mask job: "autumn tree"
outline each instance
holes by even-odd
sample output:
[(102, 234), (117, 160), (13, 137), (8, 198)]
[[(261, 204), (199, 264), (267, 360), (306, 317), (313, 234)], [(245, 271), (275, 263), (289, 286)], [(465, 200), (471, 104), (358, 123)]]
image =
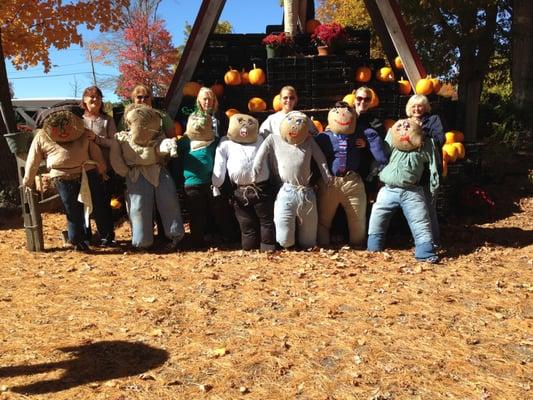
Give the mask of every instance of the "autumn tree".
[(118, 95), (127, 99), (135, 85), (144, 84), (151, 88), (155, 96), (164, 95), (172, 79), (173, 73), (173, 67), (177, 62), (177, 50), (172, 46), (170, 33), (163, 27), (163, 20), (153, 20), (147, 15), (139, 13), (133, 18), (131, 26), (124, 29), (124, 47), (118, 52), (122, 61), (119, 66), (120, 76), (116, 91)]
[[(83, 25), (90, 30), (98, 28), (102, 31), (118, 28), (122, 10), (129, 0), (81, 0), (74, 2), (66, 2), (47, 0), (1, 0), (0, 5), (0, 100), (6, 112), (8, 127), (0, 120), (0, 133), (4, 134), (8, 131), (15, 131), (15, 123), (5, 65), (5, 59), (10, 60), (15, 67), (21, 69), (42, 64), (46, 73), (52, 68), (48, 50), (53, 46), (58, 49), (68, 48), (72, 44), (82, 44), (82, 36), (78, 28)], [(17, 179), (13, 158), (9, 152), (5, 140), (0, 140), (0, 181), (13, 181)]]

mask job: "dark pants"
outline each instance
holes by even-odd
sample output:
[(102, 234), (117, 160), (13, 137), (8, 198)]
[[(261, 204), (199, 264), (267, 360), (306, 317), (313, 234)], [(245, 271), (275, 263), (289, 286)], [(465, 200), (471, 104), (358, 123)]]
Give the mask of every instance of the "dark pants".
[(275, 227), (273, 219), (274, 201), (271, 188), (267, 182), (263, 182), (255, 185), (245, 186), (238, 187), (234, 192), (234, 205), (235, 215), (239, 223), (241, 232), (241, 242), (243, 250), (249, 250), (259, 248), (262, 250), (274, 250), (276, 241), (275, 232)]
[[(88, 239), (86, 234), (85, 225), (83, 204), (76, 200), (79, 194), (81, 182), (81, 178), (69, 180), (58, 178), (54, 180), (65, 209), (67, 219), (68, 239), (73, 244), (78, 244)], [(110, 206), (105, 193), (105, 189), (100, 176), (97, 171), (94, 169), (87, 172), (93, 207), (92, 215), (95, 220), (98, 231), (102, 239), (114, 239), (114, 233), (113, 220)]]
[(223, 196), (213, 197), (210, 183), (205, 185), (184, 186), (186, 204), (190, 215), (190, 219), (189, 223), (191, 235), (191, 244), (195, 247), (205, 247), (204, 238), (208, 225), (214, 223), (218, 231), (222, 236), (224, 241), (232, 241), (235, 237), (234, 223), (232, 217), (227, 197)]

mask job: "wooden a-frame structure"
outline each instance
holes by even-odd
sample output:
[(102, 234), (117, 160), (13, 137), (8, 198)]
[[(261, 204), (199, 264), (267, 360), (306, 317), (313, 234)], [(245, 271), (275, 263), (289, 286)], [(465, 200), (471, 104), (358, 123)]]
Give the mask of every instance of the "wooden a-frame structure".
[[(397, 54), (401, 57), (405, 72), (413, 88), (420, 79), (426, 77), (426, 72), (415, 50), (413, 42), (401, 14), (396, 0), (363, 0), (380, 39), (390, 64), (394, 65), (394, 59)], [(214, 29), (217, 23), (226, 0), (203, 0), (182, 56), (166, 95), (165, 102), (166, 110), (171, 117), (175, 118), (182, 99), (182, 91), (184, 86), (192, 77), (209, 36)]]

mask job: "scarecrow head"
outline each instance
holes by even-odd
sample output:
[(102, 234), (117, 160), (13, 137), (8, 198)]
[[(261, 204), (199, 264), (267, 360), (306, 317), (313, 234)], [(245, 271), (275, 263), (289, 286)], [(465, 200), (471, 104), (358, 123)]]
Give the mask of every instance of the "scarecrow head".
[(235, 114), (230, 117), (229, 124), (227, 135), (231, 140), (235, 142), (244, 144), (251, 143), (256, 143), (258, 136), (258, 120), (251, 116), (243, 114)]
[(280, 133), (283, 139), (290, 144), (297, 145), (302, 143), (309, 137), (308, 118), (304, 113), (297, 111), (290, 111), (284, 118), (281, 123), (280, 128)]
[(392, 143), (393, 147), (401, 151), (408, 152), (418, 150), (424, 143), (422, 127), (413, 119), (400, 119), (391, 127)]
[(192, 141), (209, 141), (214, 140), (212, 117), (206, 113), (200, 112), (191, 113), (188, 119), (185, 134)]
[(80, 138), (84, 133), (84, 125), (82, 117), (84, 111), (77, 105), (68, 104), (70, 105), (60, 105), (49, 108), (40, 112), (36, 119), (36, 124), (37, 128), (42, 128), (52, 140), (59, 143), (64, 142), (71, 142)]
[(145, 105), (137, 104), (131, 104), (125, 108), (124, 119), (126, 124), (129, 128), (130, 134), (134, 143), (141, 146), (146, 146), (150, 145), (155, 137), (159, 134), (161, 127), (161, 121), (162, 121), (160, 112), (153, 108)]
[(334, 108), (331, 109), (328, 114), (328, 126), (331, 131), (337, 134), (352, 134), (355, 132), (356, 124), (356, 113), (354, 109), (349, 106), (347, 102), (337, 102)]

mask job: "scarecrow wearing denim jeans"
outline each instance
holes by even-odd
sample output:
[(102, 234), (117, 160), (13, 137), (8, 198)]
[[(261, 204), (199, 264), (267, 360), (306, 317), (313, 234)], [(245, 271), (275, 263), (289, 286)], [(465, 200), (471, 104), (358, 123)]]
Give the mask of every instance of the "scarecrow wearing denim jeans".
[(165, 236), (170, 240), (169, 245), (171, 249), (176, 249), (179, 242), (184, 235), (184, 231), (179, 203), (174, 182), (164, 164), (165, 157), (176, 152), (176, 139), (165, 139), (161, 132), (162, 117), (159, 111), (145, 105), (131, 104), (126, 109), (124, 115), (125, 122), (129, 130), (116, 133), (116, 139), (111, 147), (110, 156), (111, 165), (118, 174), (126, 178), (128, 211), (132, 229), (132, 245), (136, 248), (149, 248), (154, 242), (153, 227), (154, 210), (156, 204), (162, 219)]
[(33, 186), (35, 176), (42, 160), (44, 159), (52, 177), (64, 206), (67, 219), (68, 239), (77, 251), (85, 251), (89, 250), (86, 226), (89, 220), (89, 215), (93, 214), (103, 246), (114, 244), (114, 230), (110, 206), (105, 200), (103, 181), (106, 168), (104, 159), (100, 149), (94, 142), (89, 140), (85, 132), (84, 124), (81, 117), (83, 110), (76, 106), (70, 106), (53, 107), (43, 111), (37, 116), (37, 123), (38, 129), (30, 147), (26, 163), (26, 169), (22, 186), (29, 187)]
[(437, 166), (437, 151), (432, 140), (426, 140), (419, 124), (414, 119), (404, 119), (396, 122), (388, 132), (385, 141), (392, 149), (389, 164), (379, 173), (380, 180), (386, 185), (380, 189), (370, 217), (368, 239), (368, 251), (382, 251), (385, 246), (385, 239), (390, 219), (397, 208), (401, 208), (406, 218), (415, 242), (415, 258), (420, 261), (438, 262), (433, 239), (429, 211), (425, 200), (424, 189), (420, 184), (420, 180), (425, 167), (429, 164), (430, 178), (430, 189), (433, 194), (438, 189), (439, 183), (439, 176)]
[(323, 180), (329, 182), (331, 177), (326, 160), (319, 146), (309, 134), (308, 123), (308, 117), (303, 113), (296, 111), (290, 111), (283, 119), (280, 126), (280, 135), (269, 135), (262, 144), (256, 156), (254, 163), (254, 176), (259, 177), (263, 168), (269, 164), (272, 170), (277, 173), (282, 185), (277, 195), (274, 206), (274, 220), (276, 232), (276, 240), (282, 247), (287, 248), (295, 245), (296, 225), (298, 223), (298, 244), (303, 248), (309, 248), (316, 245), (318, 216), (316, 200), (314, 189), (310, 184), (311, 174), (311, 160), (314, 159), (318, 166)]

